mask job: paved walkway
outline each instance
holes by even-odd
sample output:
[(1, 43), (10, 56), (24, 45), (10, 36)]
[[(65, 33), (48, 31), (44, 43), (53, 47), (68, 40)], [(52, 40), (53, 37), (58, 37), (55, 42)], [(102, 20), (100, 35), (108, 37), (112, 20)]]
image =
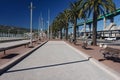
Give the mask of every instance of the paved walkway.
[(0, 80), (116, 80), (116, 79), (106, 72), (99, 68), (86, 58), (82, 56), (72, 48), (67, 45), (66, 44), (65, 42), (61, 41), (49, 41), (49, 42), (34, 52), (29, 56), (12, 68), (2, 75), (0, 76)]

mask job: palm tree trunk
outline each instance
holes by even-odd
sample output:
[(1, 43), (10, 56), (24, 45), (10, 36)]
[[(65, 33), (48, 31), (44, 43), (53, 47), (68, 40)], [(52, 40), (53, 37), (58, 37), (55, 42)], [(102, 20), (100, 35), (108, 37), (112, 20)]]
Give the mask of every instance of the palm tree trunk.
[(77, 25), (76, 27), (76, 35), (77, 33), (76, 37), (79, 37), (77, 36), (79, 31), (79, 27)]
[(86, 23), (87, 21), (85, 17), (84, 19), (85, 23), (84, 24), (84, 35), (86, 38)]
[(60, 39), (62, 39), (62, 29), (60, 29)]
[(89, 31), (91, 35), (91, 22), (89, 25)]
[(66, 28), (64, 28), (63, 38), (65, 39), (66, 33)]
[(84, 27), (84, 35), (86, 38), (86, 22), (85, 20)]
[(73, 39), (76, 40), (76, 31), (77, 19), (78, 18), (74, 17), (74, 28), (73, 32), (74, 36), (73, 34)]
[(68, 40), (68, 23), (66, 23), (66, 40)]
[(97, 44), (96, 38), (97, 36), (97, 12), (94, 11), (93, 15), (94, 13), (93, 18), (93, 39), (92, 37), (93, 42), (93, 46), (96, 46)]

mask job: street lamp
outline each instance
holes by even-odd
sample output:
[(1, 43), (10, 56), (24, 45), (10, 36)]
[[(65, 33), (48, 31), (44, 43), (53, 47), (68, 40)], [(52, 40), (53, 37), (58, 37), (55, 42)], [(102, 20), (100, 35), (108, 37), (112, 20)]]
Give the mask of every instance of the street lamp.
[(10, 30), (12, 29), (8, 29), (8, 37), (10, 37)]
[(50, 11), (48, 10), (48, 39), (50, 39), (50, 33), (49, 35), (50, 31), (49, 30), (50, 30), (49, 26), (50, 16)]
[(34, 7), (33, 6), (32, 1), (30, 4), (30, 8), (29, 6), (30, 10), (30, 46), (28, 47), (33, 47), (32, 42), (32, 12)]

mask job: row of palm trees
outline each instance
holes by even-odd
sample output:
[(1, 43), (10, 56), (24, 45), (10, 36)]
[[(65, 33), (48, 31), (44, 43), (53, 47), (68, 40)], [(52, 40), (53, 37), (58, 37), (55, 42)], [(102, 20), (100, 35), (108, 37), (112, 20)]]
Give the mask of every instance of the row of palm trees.
[(62, 31), (64, 28), (65, 34), (65, 38), (67, 41), (68, 37), (68, 27), (69, 23), (72, 23), (74, 25), (73, 30), (73, 39), (76, 40), (76, 31), (78, 28), (77, 22), (78, 20), (82, 20), (83, 18), (84, 22), (85, 26), (86, 26), (87, 19), (91, 17), (91, 15), (93, 20), (92, 35), (93, 33), (92, 37), (93, 35), (92, 39), (93, 45), (96, 45), (97, 41), (96, 43), (97, 29), (97, 18), (101, 15), (105, 15), (105, 13), (109, 13), (115, 11), (116, 8), (114, 3), (113, 0), (78, 0), (76, 1), (72, 3), (71, 3), (69, 8), (64, 10), (63, 12), (59, 13), (57, 17), (56, 17), (51, 25), (52, 30), (55, 35), (59, 35), (58, 34), (59, 31), (61, 36), (60, 38), (62, 39)]

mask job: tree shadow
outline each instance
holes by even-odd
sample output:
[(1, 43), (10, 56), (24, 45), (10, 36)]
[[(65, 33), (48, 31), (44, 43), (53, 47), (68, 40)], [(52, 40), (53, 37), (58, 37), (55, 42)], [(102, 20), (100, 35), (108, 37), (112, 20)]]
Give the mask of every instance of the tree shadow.
[(74, 44), (77, 46), (81, 46), (82, 45), (78, 43)]
[(92, 48), (84, 48), (87, 50), (95, 50)]
[(100, 59), (97, 61), (104, 61), (108, 59), (106, 59)]
[(97, 60), (100, 61), (111, 60), (114, 62), (116, 62), (120, 63), (120, 58), (108, 57), (110, 58), (101, 59)]
[(92, 57), (89, 57), (88, 59), (77, 61), (69, 62), (56, 64), (48, 65), (36, 67), (34, 67), (22, 69), (13, 70), (5, 72), (6, 73), (16, 72), (23, 71), (31, 70), (38, 69), (46, 68), (59, 66), (72, 64), (83, 62), (90, 61), (88, 60)]
[(5, 55), (5, 56), (0, 59), (10, 59), (20, 54), (16, 53), (13, 53), (11, 54)]
[(120, 58), (111, 57), (111, 58), (108, 59), (111, 60), (112, 60), (112, 61), (120, 63)]

